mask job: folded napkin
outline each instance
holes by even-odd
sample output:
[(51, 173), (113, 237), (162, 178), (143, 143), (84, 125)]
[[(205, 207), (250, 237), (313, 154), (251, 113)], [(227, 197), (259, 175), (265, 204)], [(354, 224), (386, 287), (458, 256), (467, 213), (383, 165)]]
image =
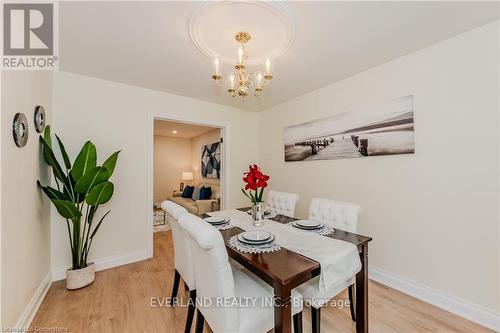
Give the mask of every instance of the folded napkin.
[(347, 242), (323, 236), (310, 232), (292, 228), (286, 225), (267, 219), (264, 222), (263, 226), (255, 227), (252, 224), (252, 218), (247, 213), (233, 209), (222, 211), (208, 213), (212, 216), (222, 216), (231, 218), (231, 224), (246, 230), (264, 230), (273, 233), (276, 237), (275, 242), (279, 245), (283, 247), (296, 252), (320, 263), (321, 268), (321, 272), (319, 280), (319, 287), (320, 291), (324, 292), (339, 282), (347, 280), (361, 270), (361, 263), (357, 248), (354, 244)]

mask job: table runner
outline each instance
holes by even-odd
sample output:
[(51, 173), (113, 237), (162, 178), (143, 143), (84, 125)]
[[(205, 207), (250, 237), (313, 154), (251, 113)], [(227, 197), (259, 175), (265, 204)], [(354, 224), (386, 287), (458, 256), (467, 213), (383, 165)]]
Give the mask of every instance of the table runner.
[(252, 218), (245, 212), (233, 209), (209, 213), (210, 216), (222, 216), (231, 218), (230, 223), (244, 230), (264, 230), (273, 233), (276, 237), (275, 242), (279, 245), (302, 255), (316, 261), (320, 264), (321, 270), (319, 281), (319, 288), (321, 292), (325, 292), (331, 287), (340, 282), (350, 278), (360, 271), (361, 267), (361, 263), (357, 248), (354, 244), (347, 242), (323, 236), (310, 232), (292, 228), (284, 224), (267, 219), (265, 219), (263, 226), (258, 227), (254, 227), (252, 223)]

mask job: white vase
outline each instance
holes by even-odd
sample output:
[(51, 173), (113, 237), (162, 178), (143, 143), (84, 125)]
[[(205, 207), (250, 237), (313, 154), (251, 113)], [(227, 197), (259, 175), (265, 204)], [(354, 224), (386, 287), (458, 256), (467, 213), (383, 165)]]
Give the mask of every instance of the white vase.
[(66, 272), (66, 287), (70, 290), (79, 289), (89, 285), (95, 280), (95, 264), (90, 262), (85, 268), (73, 270), (69, 269)]
[(262, 226), (264, 221), (264, 203), (262, 202), (252, 202), (252, 215), (253, 225), (257, 227)]

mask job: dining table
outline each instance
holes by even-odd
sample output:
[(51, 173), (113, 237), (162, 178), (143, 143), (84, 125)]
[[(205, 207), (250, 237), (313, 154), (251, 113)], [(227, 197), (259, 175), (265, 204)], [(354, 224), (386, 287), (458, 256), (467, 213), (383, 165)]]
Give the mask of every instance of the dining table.
[[(321, 267), (320, 263), (303, 255), (283, 247), (279, 251), (264, 253), (246, 253), (238, 251), (229, 245), (229, 239), (245, 230), (236, 226), (224, 230), (220, 230), (226, 245), (228, 256), (270, 285), (274, 290), (274, 333), (292, 333), (292, 316), (291, 291), (305, 282), (321, 274)], [(361, 263), (361, 269), (355, 276), (355, 296), (354, 301), (355, 305), (356, 333), (365, 333), (369, 332), (368, 319), (368, 244), (373, 238), (337, 229), (333, 233), (324, 236), (354, 244), (357, 247)], [(267, 219), (280, 223), (286, 224), (300, 219), (279, 214)], [(243, 207), (236, 210), (247, 212), (251, 207)], [(209, 217), (211, 213), (199, 214), (203, 218)], [(220, 211), (216, 214), (224, 214), (224, 211)]]

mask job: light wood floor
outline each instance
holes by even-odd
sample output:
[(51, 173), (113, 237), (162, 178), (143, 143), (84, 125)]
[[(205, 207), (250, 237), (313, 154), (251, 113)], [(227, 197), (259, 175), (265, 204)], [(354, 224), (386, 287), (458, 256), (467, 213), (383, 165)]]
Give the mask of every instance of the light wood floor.
[[(183, 332), (186, 308), (150, 307), (151, 297), (162, 297), (170, 295), (173, 279), (173, 252), (171, 232), (154, 233), (154, 258), (149, 260), (103, 271), (97, 273), (95, 282), (90, 286), (81, 290), (69, 291), (65, 289), (65, 280), (53, 283), (32, 323), (32, 327), (53, 327), (66, 328), (70, 332), (133, 332)], [(408, 332), (465, 332), (469, 333), (482, 332), (493, 332), (480, 326), (380, 284), (371, 281), (369, 288), (370, 312), (370, 331), (375, 333)], [(355, 327), (350, 318), (349, 309), (323, 308), (322, 313), (322, 332), (355, 332)], [(310, 332), (310, 312), (305, 308), (304, 317), (304, 332)], [(347, 292), (337, 297), (347, 301)], [(205, 326), (206, 333), (211, 331)], [(181, 295), (186, 295), (183, 289)]]

